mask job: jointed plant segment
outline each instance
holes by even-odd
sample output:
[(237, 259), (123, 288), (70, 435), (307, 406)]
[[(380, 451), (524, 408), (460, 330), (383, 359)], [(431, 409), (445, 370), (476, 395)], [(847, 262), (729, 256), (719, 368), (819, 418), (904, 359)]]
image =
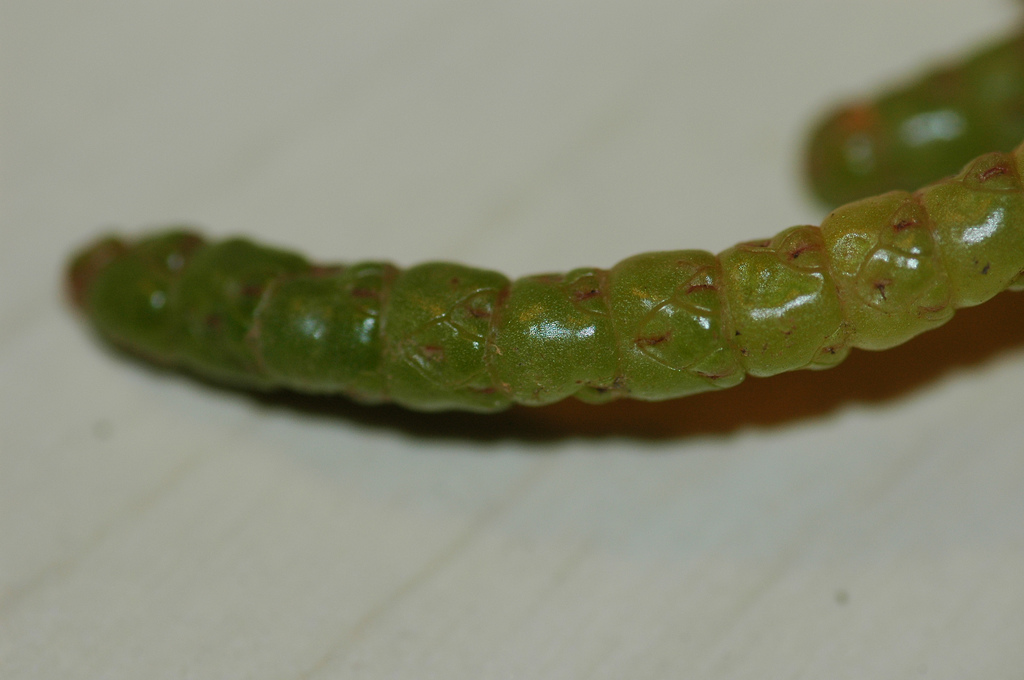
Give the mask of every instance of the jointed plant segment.
[(807, 177), (813, 191), (828, 204), (835, 205), (893, 189), (912, 190), (934, 180), (955, 173), (972, 158), (985, 151), (1010, 151), (1024, 140), (1024, 30), (994, 44), (963, 60), (934, 70), (909, 85), (891, 90), (875, 99), (841, 107), (828, 116), (812, 131), (806, 157)]
[(499, 273), (448, 263), (423, 264), (404, 271), (382, 261), (340, 266), (312, 265), (300, 256), (237, 239), (212, 244), (190, 231), (173, 231), (129, 242), (110, 236), (75, 256), (68, 274), (74, 299), (105, 337), (140, 354), (240, 386), (344, 393), (364, 402), (393, 401), (414, 409), (496, 411), (514, 404), (543, 405), (571, 396), (593, 403), (624, 397), (657, 401), (738, 384), (746, 374), (765, 376), (802, 368), (826, 368), (841, 362), (851, 347), (883, 350), (948, 321), (955, 309), (982, 303), (1004, 289), (1018, 287), (1024, 265), (1024, 145), (1011, 153), (990, 153), (973, 160), (960, 174), (911, 193), (896, 191), (839, 207), (820, 226), (793, 226), (768, 240), (740, 244), (718, 255), (694, 249), (645, 254), (626, 259), (608, 270), (580, 268), (563, 275), (532, 276), (511, 281)]

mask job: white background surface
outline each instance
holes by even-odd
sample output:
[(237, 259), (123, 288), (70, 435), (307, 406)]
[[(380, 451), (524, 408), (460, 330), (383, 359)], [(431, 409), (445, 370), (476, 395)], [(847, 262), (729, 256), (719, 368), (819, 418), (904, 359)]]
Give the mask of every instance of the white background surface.
[(636, 251), (693, 247), (715, 250), (823, 216), (799, 186), (799, 150), (809, 121), (837, 98), (872, 89), (1014, 26), (1020, 8), (1004, 0), (620, 1), (376, 0), (372, 2), (5, 2), (0, 11), (0, 672), (2, 678), (609, 678), (1023, 678), (1024, 650), (1024, 300), (1005, 295), (899, 350), (854, 356), (837, 370), (750, 381), (730, 392), (660, 404), (566, 405), (493, 417), (420, 415), (326, 399), (258, 399), (148, 368), (104, 349), (62, 301), (61, 270), (68, 251), (111, 227), (134, 231), (181, 220), (205, 225), (211, 234), (244, 233), (327, 259), (459, 260), (521, 274), (588, 264), (607, 266)]

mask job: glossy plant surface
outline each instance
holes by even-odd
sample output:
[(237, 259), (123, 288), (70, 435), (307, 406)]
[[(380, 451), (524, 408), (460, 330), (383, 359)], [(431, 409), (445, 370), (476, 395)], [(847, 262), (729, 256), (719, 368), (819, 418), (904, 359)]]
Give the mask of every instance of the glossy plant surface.
[(986, 151), (1010, 151), (1024, 139), (1024, 32), (987, 47), (961, 62), (943, 66), (912, 82), (890, 90), (875, 99), (853, 102), (827, 115), (812, 133), (806, 154), (806, 174), (811, 188), (821, 200), (832, 206), (892, 189), (911, 190), (956, 172), (970, 159)]
[(315, 266), (299, 255), (236, 239), (211, 244), (192, 231), (174, 230), (132, 241), (110, 236), (84, 249), (70, 264), (68, 280), (75, 301), (107, 339), (142, 355), (242, 387), (343, 393), (363, 402), (392, 401), (418, 410), (498, 411), (513, 404), (544, 405), (572, 396), (593, 403), (624, 397), (658, 401), (736, 385), (749, 375), (766, 376), (802, 368), (826, 368), (841, 362), (851, 348), (886, 349), (948, 321), (956, 308), (980, 304), (1015, 284), (1024, 268), (1023, 146), (1012, 153), (990, 153), (973, 160), (957, 175), (912, 193), (894, 191), (839, 207), (818, 226), (796, 226), (767, 239), (740, 244), (717, 255), (693, 249), (631, 256), (608, 270), (588, 268), (511, 280), (498, 273), (450, 263), (426, 263), (403, 271), (386, 262)]

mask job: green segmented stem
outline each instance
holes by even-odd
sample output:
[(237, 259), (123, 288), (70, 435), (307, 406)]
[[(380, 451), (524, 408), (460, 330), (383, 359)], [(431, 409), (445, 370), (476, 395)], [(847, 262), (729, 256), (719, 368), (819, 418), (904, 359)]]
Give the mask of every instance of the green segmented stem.
[(1024, 145), (1012, 153), (991, 153), (975, 159), (958, 175), (911, 193), (891, 192), (843, 206), (829, 215), (820, 227), (794, 226), (767, 240), (740, 244), (718, 255), (696, 250), (649, 253), (628, 258), (610, 269), (580, 268), (566, 274), (531, 276), (511, 281), (499, 273), (448, 263), (426, 263), (403, 271), (388, 263), (369, 262), (346, 266), (316, 266), (297, 255), (236, 239), (211, 244), (192, 232), (172, 231), (128, 243), (110, 236), (85, 249), (70, 263), (69, 282), (74, 299), (104, 336), (147, 357), (185, 367), (211, 378), (251, 388), (344, 393), (364, 402), (393, 401), (413, 409), (495, 411), (513, 404), (542, 405), (572, 396), (592, 403), (623, 397), (657, 401), (737, 385), (746, 375), (765, 376), (802, 368), (826, 368), (841, 362), (852, 347), (884, 350), (949, 320), (955, 308), (980, 304), (1017, 282), (1024, 267)]
[(811, 134), (806, 156), (806, 173), (813, 192), (830, 206), (893, 189), (910, 190), (956, 172), (972, 158), (986, 151), (1010, 151), (1024, 139), (1024, 30), (1003, 41), (983, 49), (965, 61), (935, 70), (909, 85), (892, 90), (875, 99), (841, 107), (824, 118)]

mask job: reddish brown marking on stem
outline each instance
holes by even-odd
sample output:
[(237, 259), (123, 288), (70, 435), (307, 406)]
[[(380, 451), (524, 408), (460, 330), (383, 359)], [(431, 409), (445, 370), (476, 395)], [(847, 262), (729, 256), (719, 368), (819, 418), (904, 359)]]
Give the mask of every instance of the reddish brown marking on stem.
[(477, 307), (470, 306), (465, 309), (469, 315), (475, 318), (485, 318), (491, 315), (490, 309)]
[(982, 268), (981, 272), (983, 275), (987, 275), (989, 273), (991, 265), (990, 263), (986, 263), (986, 265)]
[(838, 121), (839, 128), (847, 133), (865, 132), (869, 130), (877, 124), (878, 117), (877, 112), (874, 106), (870, 104), (862, 104), (849, 107)]
[(322, 278), (342, 273), (347, 268), (342, 265), (311, 265), (308, 272), (311, 277), (318, 278)]
[(444, 348), (436, 345), (426, 345), (421, 348), (422, 355), (429, 360), (437, 362), (444, 360)]
[[(603, 394), (611, 392), (623, 391), (625, 387), (625, 379), (621, 376), (616, 376), (610, 385), (588, 385), (592, 389), (599, 394)], [(585, 384), (584, 381), (576, 381), (577, 384)]]
[(506, 285), (499, 289), (494, 304), (494, 309), (499, 310), (503, 307), (510, 294), (510, 285)]
[(351, 289), (351, 296), (358, 298), (376, 298), (378, 295), (378, 291), (368, 288), (359, 287), (355, 287)]
[(886, 287), (893, 282), (890, 280), (880, 280), (875, 282), (873, 286), (879, 293), (882, 299), (882, 300), (886, 300)]
[(994, 177), (1000, 176), (1005, 174), (1009, 174), (1010, 170), (1005, 164), (998, 164), (980, 173), (979, 179), (982, 183)]
[(259, 297), (263, 294), (263, 286), (255, 284), (247, 284), (242, 287), (241, 292), (244, 297), (254, 298)]
[(914, 227), (918, 225), (918, 221), (913, 219), (905, 219), (893, 224), (893, 230), (898, 233), (906, 229)]
[(85, 309), (93, 283), (101, 271), (125, 253), (129, 247), (123, 240), (114, 237), (110, 237), (100, 241), (79, 253), (72, 260), (67, 271), (66, 288), (69, 296), (78, 309)]
[(713, 381), (717, 381), (723, 378), (733, 375), (733, 372), (716, 372), (694, 371), (695, 374), (703, 378)]
[(635, 344), (640, 347), (649, 347), (658, 345), (671, 339), (672, 331), (667, 331), (659, 335), (635, 338)]
[(716, 290), (716, 286), (712, 284), (692, 284), (686, 289), (686, 294), (689, 294), (700, 291), (712, 291)]
[(581, 302), (592, 298), (600, 295), (600, 290), (595, 288), (582, 291), (577, 291), (574, 295), (576, 301)]
[(813, 251), (817, 249), (815, 245), (811, 244), (805, 244), (793, 250), (789, 254), (789, 260), (795, 260), (801, 255), (806, 252)]

